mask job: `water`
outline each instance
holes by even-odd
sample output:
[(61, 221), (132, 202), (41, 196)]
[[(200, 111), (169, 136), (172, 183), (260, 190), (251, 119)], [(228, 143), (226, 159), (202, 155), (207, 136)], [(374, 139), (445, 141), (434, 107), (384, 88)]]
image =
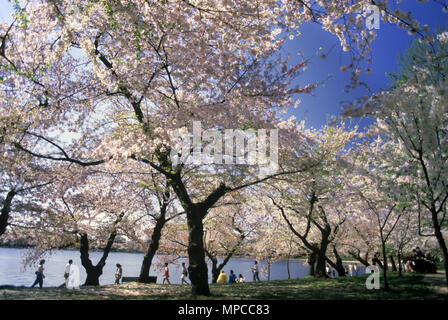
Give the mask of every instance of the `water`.
[[(29, 286), (35, 281), (35, 268), (31, 267), (24, 270), (22, 262), (27, 249), (5, 248), (0, 248), (0, 285)], [(64, 283), (63, 273), (68, 260), (72, 259), (74, 264), (80, 267), (81, 273), (81, 283), (85, 283), (86, 275), (85, 271), (81, 264), (79, 251), (71, 250), (57, 250), (45, 258), (44, 272), (45, 276), (44, 283), (44, 287), (49, 287), (58, 286)], [(143, 254), (139, 253), (133, 253), (111, 252), (103, 269), (103, 273), (99, 280), (101, 285), (113, 284), (115, 279), (116, 264), (121, 263), (124, 277), (138, 277), (143, 259)], [(252, 281), (252, 274), (250, 269), (253, 265), (254, 259), (238, 258), (231, 258), (224, 268), (227, 275), (231, 269), (238, 275), (241, 273), (248, 281)], [(270, 268), (270, 280), (282, 280), (287, 279), (287, 260), (280, 260), (273, 263)], [(305, 264), (305, 260), (290, 260), (289, 263), (291, 278), (302, 278), (308, 274), (308, 268)], [(170, 282), (173, 284), (180, 284), (181, 270), (181, 263), (184, 262), (188, 265), (188, 258), (178, 259), (169, 265), (170, 275)], [(156, 256), (153, 261), (150, 274), (152, 276), (157, 276), (157, 283), (161, 283), (163, 274), (162, 265), (164, 261), (162, 256)], [(259, 261), (260, 280), (267, 280), (267, 264), (263, 261)], [(94, 266), (102, 256), (102, 252), (90, 252), (90, 258)], [(211, 267), (209, 264), (209, 281), (211, 281)]]

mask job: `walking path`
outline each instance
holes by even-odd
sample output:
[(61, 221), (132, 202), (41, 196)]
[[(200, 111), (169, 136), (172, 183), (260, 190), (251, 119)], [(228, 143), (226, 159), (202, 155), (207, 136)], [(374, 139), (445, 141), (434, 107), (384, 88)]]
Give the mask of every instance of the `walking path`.
[(443, 271), (438, 270), (437, 274), (425, 274), (424, 279), (424, 280), (429, 286), (436, 294), (443, 294), (448, 295), (448, 289), (446, 281), (446, 279), (444, 271)]

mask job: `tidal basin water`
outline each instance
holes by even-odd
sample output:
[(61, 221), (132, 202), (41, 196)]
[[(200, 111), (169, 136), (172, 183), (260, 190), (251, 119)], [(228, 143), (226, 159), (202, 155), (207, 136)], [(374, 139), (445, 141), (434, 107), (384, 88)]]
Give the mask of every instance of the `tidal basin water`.
[[(29, 286), (34, 282), (36, 266), (29, 267), (24, 270), (23, 263), (23, 259), (28, 249), (4, 248), (0, 248), (0, 285)], [(58, 250), (45, 257), (44, 273), (45, 277), (44, 282), (44, 287), (51, 287), (58, 286), (64, 283), (64, 279), (63, 275), (65, 266), (70, 258), (74, 264), (80, 267), (81, 273), (81, 283), (84, 283), (87, 274), (81, 264), (79, 251), (71, 250)], [(122, 265), (124, 277), (138, 277), (143, 257), (143, 253), (134, 253), (112, 252), (109, 255), (100, 280), (101, 285), (113, 284), (117, 262)], [(225, 265), (224, 270), (228, 276), (231, 269), (237, 274), (241, 274), (245, 277), (247, 281), (252, 281), (252, 274), (250, 270), (254, 263), (254, 259), (240, 258), (233, 258)], [(273, 263), (270, 268), (270, 280), (283, 280), (288, 278), (287, 267), (287, 260), (280, 260)], [(290, 274), (291, 278), (300, 278), (305, 277), (308, 273), (308, 267), (304, 260), (290, 260), (289, 263)], [(181, 263), (185, 262), (188, 267), (188, 257), (176, 259), (176, 260), (169, 264), (170, 276), (170, 280), (172, 284), (180, 284), (181, 269)], [(162, 279), (163, 271), (162, 263), (166, 257), (156, 256), (151, 267), (150, 276), (157, 276), (157, 283), (161, 283)], [(259, 261), (260, 280), (267, 280), (267, 264), (263, 261)], [(100, 252), (91, 251), (90, 258), (95, 266), (103, 254)], [(209, 263), (209, 281), (211, 281), (211, 266)], [(359, 272), (362, 272), (358, 265)]]

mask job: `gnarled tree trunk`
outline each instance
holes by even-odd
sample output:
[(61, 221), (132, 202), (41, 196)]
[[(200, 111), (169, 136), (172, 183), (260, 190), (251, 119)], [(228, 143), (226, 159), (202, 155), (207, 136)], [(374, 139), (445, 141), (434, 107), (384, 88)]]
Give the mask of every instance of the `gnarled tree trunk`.
[(314, 251), (310, 251), (310, 254), (309, 252), (307, 262), (309, 266), (309, 275), (314, 277), (315, 273), (316, 254)]
[[(336, 260), (336, 264), (335, 262), (334, 265), (331, 266), (338, 272), (338, 276), (345, 276), (345, 269), (341, 258), (337, 250), (335, 245), (333, 245), (333, 252), (335, 256)], [(329, 260), (327, 261), (331, 264), (332, 263), (331, 260)]]
[(188, 269), (192, 286), (192, 293), (196, 295), (202, 295), (209, 296), (210, 292), (208, 284), (208, 269), (205, 260), (205, 253), (203, 239), (203, 222), (202, 218), (205, 214), (197, 208), (192, 208), (191, 211), (187, 211), (187, 223), (189, 232), (188, 243), (189, 266)]
[(434, 232), (435, 236), (438, 242), (443, 255), (444, 261), (445, 274), (447, 287), (448, 287), (448, 251), (447, 246), (444, 239), (439, 222), (439, 219), (436, 211), (434, 207), (431, 209)]
[(161, 205), (160, 211), (160, 215), (157, 219), (152, 233), (151, 240), (146, 253), (143, 260), (138, 281), (138, 282), (147, 283), (149, 282), (149, 274), (152, 261), (159, 247), (161, 237), (161, 233), (163, 228), (167, 221), (166, 216), (168, 205), (169, 197), (170, 199), (169, 187), (167, 187), (163, 195), (163, 201)]
[(0, 236), (3, 235), (6, 230), (8, 224), (9, 214), (10, 214), (12, 201), (15, 195), (16, 195), (16, 191), (13, 189), (8, 192), (8, 193), (3, 203), (3, 206), (1, 210), (0, 219)]
[(151, 240), (146, 253), (143, 259), (139, 277), (138, 282), (145, 283), (149, 283), (149, 276), (151, 264), (154, 257), (159, 247), (160, 240), (161, 236), (161, 231), (165, 223), (165, 217), (160, 217), (157, 221), (152, 233)]
[(327, 278), (328, 276), (326, 270), (326, 264), (327, 258), (326, 256), (327, 248), (329, 244), (329, 237), (331, 232), (331, 228), (327, 225), (323, 228), (319, 228), (321, 232), (321, 240), (316, 252), (316, 264), (315, 277), (318, 278), (322, 278), (320, 277)]
[(81, 262), (87, 273), (87, 277), (84, 285), (97, 286), (99, 285), (99, 278), (102, 274), (107, 258), (112, 246), (115, 239), (117, 233), (116, 228), (117, 224), (121, 221), (124, 215), (124, 211), (118, 215), (118, 216), (114, 223), (114, 229), (110, 234), (105, 248), (102, 256), (100, 260), (97, 265), (93, 265), (92, 261), (90, 260), (89, 253), (89, 244), (88, 235), (85, 233), (81, 234), (80, 243)]
[(397, 271), (397, 267), (396, 266), (395, 261), (392, 255), (389, 255), (389, 260), (390, 258), (391, 264), (392, 272), (396, 272)]
[(366, 253), (364, 258), (360, 256), (360, 251), (356, 252), (352, 250), (350, 250), (349, 253), (351, 256), (362, 264), (367, 267), (368, 266), (370, 265), (368, 261), (369, 256), (368, 252)]

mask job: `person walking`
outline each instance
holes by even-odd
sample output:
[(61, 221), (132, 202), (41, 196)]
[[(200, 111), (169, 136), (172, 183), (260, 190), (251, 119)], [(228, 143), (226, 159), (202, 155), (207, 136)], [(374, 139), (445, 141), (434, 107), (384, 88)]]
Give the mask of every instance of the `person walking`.
[(116, 264), (117, 269), (115, 273), (115, 284), (119, 284), (120, 280), (122, 276), (122, 268), (121, 264)]
[(182, 262), (182, 269), (181, 280), (181, 284), (185, 284), (184, 283), (188, 285), (189, 283), (184, 279), (188, 276), (188, 272), (187, 269), (185, 265), (185, 262)]
[(354, 264), (353, 267), (353, 269), (355, 276), (358, 276), (358, 269), (357, 264)]
[(224, 271), (225, 270), (221, 270), (221, 272), (218, 277), (217, 282), (218, 283), (227, 283), (227, 276)]
[(37, 283), (41, 289), (43, 286), (43, 279), (45, 278), (43, 264), (44, 266), (45, 260), (43, 259), (41, 260), (40, 260), (37, 271), (35, 272), (36, 276), (36, 280), (35, 281), (32, 285), (31, 288), (35, 288), (34, 287)]
[(67, 289), (68, 287), (69, 279), (71, 266), (73, 262), (71, 259), (70, 259), (66, 265), (64, 270), (65, 286)]
[(351, 262), (348, 267), (349, 269), (349, 275), (352, 276), (353, 276), (353, 265)]
[(236, 274), (234, 274), (233, 270), (230, 270), (230, 273), (228, 282), (231, 283), (235, 283), (238, 281), (236, 281), (237, 279)]
[(254, 261), (254, 265), (251, 269), (251, 270), (253, 274), (253, 281), (260, 281), (259, 276), (259, 271), (258, 262), (256, 261)]
[(162, 284), (165, 284), (165, 282), (168, 282), (168, 284), (171, 284), (169, 280), (169, 272), (168, 263), (165, 263), (165, 265), (163, 277)]

